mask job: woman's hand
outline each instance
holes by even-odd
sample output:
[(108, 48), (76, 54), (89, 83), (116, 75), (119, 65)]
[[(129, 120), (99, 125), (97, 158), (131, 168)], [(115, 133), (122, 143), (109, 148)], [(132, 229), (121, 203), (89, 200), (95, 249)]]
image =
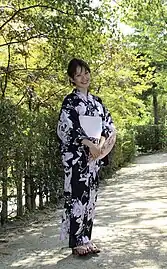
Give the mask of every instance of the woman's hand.
[(91, 141), (87, 139), (83, 139), (82, 141), (82, 145), (83, 144), (89, 147), (90, 155), (90, 159), (96, 160), (94, 159), (96, 159), (100, 156), (101, 152), (101, 147), (99, 145), (95, 144)]
[(116, 141), (116, 132), (113, 132), (111, 136), (109, 138), (107, 142), (107, 146), (106, 144), (104, 149), (104, 147), (102, 147), (101, 154), (103, 155), (106, 151), (106, 147), (109, 147), (110, 149), (110, 151), (113, 147)]
[(99, 145), (95, 144), (92, 143), (92, 144), (89, 148), (92, 160), (93, 159), (94, 160), (98, 158), (100, 156), (101, 152), (101, 147)]

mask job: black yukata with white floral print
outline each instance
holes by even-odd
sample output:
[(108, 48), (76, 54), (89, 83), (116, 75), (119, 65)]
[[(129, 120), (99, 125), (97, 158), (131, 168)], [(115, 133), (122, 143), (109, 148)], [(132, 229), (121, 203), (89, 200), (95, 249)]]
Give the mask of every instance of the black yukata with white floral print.
[(76, 89), (72, 93), (66, 96), (63, 102), (59, 118), (57, 129), (57, 133), (60, 140), (62, 159), (65, 174), (64, 189), (65, 202), (62, 221), (61, 234), (61, 240), (65, 239), (69, 233), (69, 247), (72, 248), (81, 245), (90, 241), (95, 211), (95, 206), (97, 198), (98, 182), (98, 177), (99, 171), (102, 161), (98, 159), (94, 160), (89, 160), (89, 148), (82, 144), (82, 140), (86, 139), (90, 140), (94, 143), (99, 143), (97, 139), (87, 136), (80, 124), (79, 115), (88, 116), (102, 117), (102, 131), (101, 136), (108, 138), (111, 134), (113, 130), (113, 122), (110, 114), (103, 104), (100, 98), (89, 93), (86, 96)]

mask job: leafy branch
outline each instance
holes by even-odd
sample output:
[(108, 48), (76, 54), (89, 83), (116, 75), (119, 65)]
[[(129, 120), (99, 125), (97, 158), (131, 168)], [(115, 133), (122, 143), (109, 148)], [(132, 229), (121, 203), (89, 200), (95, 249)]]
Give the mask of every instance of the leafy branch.
[(59, 13), (69, 16), (75, 16), (79, 15), (76, 13), (72, 13), (70, 14), (69, 12), (65, 12), (52, 6), (44, 5), (37, 4), (37, 5), (28, 6), (28, 7), (21, 8), (14, 12), (12, 16), (0, 26), (0, 30), (2, 30), (4, 27), (6, 25), (12, 20), (21, 12), (26, 11), (30, 9), (37, 8), (44, 8), (48, 9), (55, 10)]
[[(35, 35), (30, 37), (29, 38), (15, 41), (8, 42), (1, 44), (0, 43), (0, 47), (2, 47), (15, 44), (24, 43), (32, 39), (41, 38), (47, 38), (45, 39), (50, 38), (55, 38), (55, 36), (49, 36), (49, 33), (48, 35), (44, 34), (37, 34), (39, 35)], [(78, 39), (82, 39), (82, 37), (76, 37), (70, 36), (72, 37), (66, 37), (62, 36), (60, 37), (56, 37), (56, 39), (61, 39), (65, 40), (63, 39), (69, 40), (73, 40), (77, 38)]]

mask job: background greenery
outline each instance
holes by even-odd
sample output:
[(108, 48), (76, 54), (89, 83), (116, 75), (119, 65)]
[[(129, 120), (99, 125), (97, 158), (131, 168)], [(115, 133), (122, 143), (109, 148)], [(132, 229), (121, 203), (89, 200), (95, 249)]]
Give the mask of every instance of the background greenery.
[[(0, 8), (0, 154), (1, 225), (5, 223), (11, 213), (8, 207), (10, 199), (16, 204), (17, 216), (22, 216), (27, 210), (32, 211), (38, 206), (42, 208), (48, 203), (56, 203), (62, 196), (63, 176), (59, 151), (56, 134), (56, 126), (60, 107), (63, 99), (70, 89), (66, 72), (68, 62), (73, 57), (79, 57), (88, 62), (91, 68), (92, 78), (91, 91), (100, 96), (112, 114), (118, 133), (116, 146), (110, 156), (110, 164), (107, 169), (102, 171), (102, 177), (110, 176), (117, 169), (132, 159), (137, 151), (145, 152), (166, 149), (167, 145), (166, 127), (167, 115), (167, 82), (166, 78), (167, 68), (166, 57), (167, 53), (167, 6), (165, 1), (155, 0), (151, 1), (141, 0), (100, 1), (100, 5), (96, 8), (87, 0), (71, 0), (23, 1), (1, 1)], [(127, 36), (121, 32), (122, 25), (130, 27), (130, 32)]]

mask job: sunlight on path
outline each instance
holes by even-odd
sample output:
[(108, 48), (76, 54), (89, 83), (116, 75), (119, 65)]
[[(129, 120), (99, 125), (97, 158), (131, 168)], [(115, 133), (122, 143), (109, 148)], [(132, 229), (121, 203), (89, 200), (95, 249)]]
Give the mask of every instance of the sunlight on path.
[(99, 196), (100, 196), (99, 206), (97, 210), (96, 227), (96, 237), (98, 240), (106, 250), (106, 254), (112, 258), (111, 263), (107, 262), (106, 268), (139, 268), (152, 269), (167, 268), (167, 260), (166, 256), (167, 248), (167, 200), (166, 196), (167, 188), (167, 154), (156, 155), (144, 156), (136, 159), (136, 162), (128, 167), (121, 169), (113, 180), (113, 184), (105, 187)]
[(61, 210), (59, 210), (50, 217), (50, 219), (39, 224), (35, 224), (27, 230), (12, 236), (8, 248), (10, 255), (0, 256), (0, 269), (20, 268), (41, 269), (50, 269), (54, 268), (59, 269), (93, 269), (97, 268), (106, 269), (158, 269), (167, 268), (167, 176), (167, 153), (137, 157), (135, 162), (127, 167), (121, 169), (113, 178), (108, 181), (106, 185), (101, 187), (99, 192), (93, 236), (94, 241), (101, 247), (101, 253), (97, 256), (81, 258), (76, 258), (71, 255), (70, 250), (66, 248), (66, 244), (62, 245), (59, 240), (59, 229)]

